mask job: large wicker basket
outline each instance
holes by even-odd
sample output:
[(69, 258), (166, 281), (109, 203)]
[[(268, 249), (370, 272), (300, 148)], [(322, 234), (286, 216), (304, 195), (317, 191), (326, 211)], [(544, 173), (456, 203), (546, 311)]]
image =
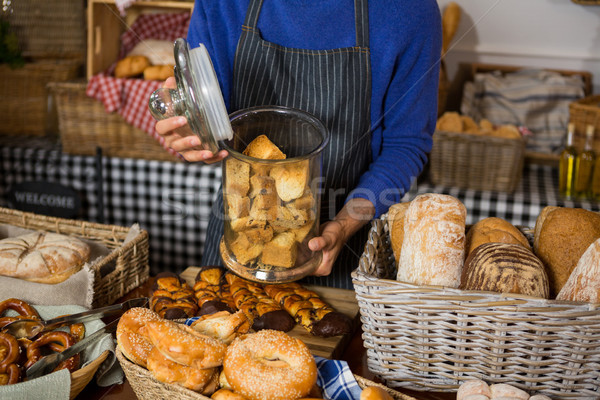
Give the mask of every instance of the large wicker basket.
[(516, 189), (521, 178), (525, 152), (525, 140), (443, 131), (436, 131), (433, 137), (433, 145), (429, 160), (430, 166), (429, 176), (432, 183), (437, 185), (452, 186), (467, 189), (512, 192)]
[[(116, 356), (127, 378), (139, 400), (169, 399), (174, 398), (178, 400), (210, 400), (210, 398), (178, 385), (163, 383), (155, 379), (150, 371), (128, 360), (117, 347)], [(363, 389), (368, 386), (376, 386), (382, 388), (392, 396), (395, 400), (417, 400), (412, 397), (405, 395), (385, 386), (371, 381), (355, 374), (354, 376), (359, 385)]]
[(147, 231), (141, 230), (136, 236), (125, 242), (130, 229), (113, 225), (107, 225), (76, 220), (65, 219), (47, 216), (0, 207), (0, 223), (33, 230), (38, 230), (76, 236), (101, 243), (112, 251), (101, 260), (93, 264), (93, 270), (95, 275), (93, 304), (94, 308), (110, 305), (125, 294), (144, 283), (149, 278), (149, 266), (148, 262), (149, 248)]
[(22, 67), (13, 69), (6, 64), (0, 64), (0, 107), (3, 111), (3, 121), (0, 125), (0, 133), (11, 135), (25, 135), (41, 136), (56, 132), (56, 111), (51, 105), (47, 84), (51, 82), (58, 82), (76, 78), (81, 73), (82, 62), (74, 60), (45, 60), (27, 63)]
[(576, 304), (519, 296), (511, 296), (495, 293), (410, 285), (394, 280), (396, 269), (388, 232), (387, 215), (374, 221), (359, 266), (352, 274), (353, 281), (359, 306), (369, 369), (389, 387), (397, 388), (401, 387), (424, 391), (456, 391), (462, 382), (477, 377), (491, 383), (509, 383), (533, 393), (541, 393), (557, 399), (572, 398), (600, 398), (600, 308), (598, 304)]
[(569, 122), (574, 123), (575, 125), (575, 144), (578, 149), (583, 149), (586, 129), (588, 125), (594, 126), (595, 131), (593, 147), (597, 154), (600, 153), (600, 95), (592, 95), (577, 101), (570, 103), (569, 108)]
[(164, 161), (182, 162), (179, 158), (169, 153), (153, 138), (144, 131), (129, 124), (117, 113), (107, 113), (102, 102), (86, 96), (86, 82), (78, 81), (58, 82), (48, 85), (57, 105), (59, 129), (62, 149), (65, 153), (79, 155), (95, 155), (97, 146), (102, 148), (104, 155), (112, 157), (133, 158)]

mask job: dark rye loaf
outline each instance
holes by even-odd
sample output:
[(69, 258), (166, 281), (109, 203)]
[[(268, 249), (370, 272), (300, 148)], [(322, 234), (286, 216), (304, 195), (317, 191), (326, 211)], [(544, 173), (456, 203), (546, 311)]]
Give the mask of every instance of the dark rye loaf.
[(521, 245), (495, 242), (480, 245), (467, 257), (461, 278), (460, 288), (466, 290), (477, 290), (521, 294), (538, 297), (549, 298), (549, 285), (548, 278), (541, 261), (529, 250)]

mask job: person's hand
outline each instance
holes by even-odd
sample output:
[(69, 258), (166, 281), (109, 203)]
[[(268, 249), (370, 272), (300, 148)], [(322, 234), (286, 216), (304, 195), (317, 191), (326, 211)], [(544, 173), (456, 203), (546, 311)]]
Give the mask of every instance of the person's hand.
[[(222, 150), (215, 154), (208, 150), (203, 150), (199, 147), (201, 144), (200, 138), (191, 132), (186, 117), (182, 116), (175, 116), (157, 122), (155, 126), (156, 132), (165, 139), (166, 146), (181, 154), (186, 161), (212, 163), (220, 161), (227, 157), (227, 151)], [(169, 77), (162, 86), (173, 90), (176, 86), (175, 78)]]
[(325, 223), (321, 226), (321, 235), (311, 239), (308, 244), (309, 249), (313, 251), (323, 251), (323, 257), (320, 265), (313, 274), (316, 276), (325, 276), (330, 274), (336, 259), (349, 238), (368, 222), (372, 219), (375, 212), (375, 206), (368, 200), (360, 198), (355, 198), (348, 201), (342, 209), (333, 220)]

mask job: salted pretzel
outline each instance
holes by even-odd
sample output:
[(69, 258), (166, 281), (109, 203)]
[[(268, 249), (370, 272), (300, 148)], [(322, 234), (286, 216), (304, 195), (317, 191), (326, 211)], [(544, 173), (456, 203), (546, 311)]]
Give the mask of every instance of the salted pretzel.
[(297, 323), (301, 325), (314, 335), (322, 337), (327, 337), (345, 334), (350, 332), (351, 328), (351, 321), (349, 317), (337, 311), (321, 299), (319, 295), (315, 292), (306, 288), (297, 282), (290, 282), (292, 283), (264, 285), (265, 292), (287, 311), (294, 318)]
[[(61, 331), (52, 331), (41, 334), (39, 338), (32, 342), (27, 349), (27, 360), (24, 366), (27, 369), (37, 362), (42, 356), (41, 348), (47, 346), (52, 350), (56, 352), (61, 352), (73, 345), (76, 341), (71, 334)], [(72, 372), (76, 370), (79, 366), (79, 354), (77, 354), (62, 362), (56, 367), (54, 371), (62, 369), (67, 369)]]
[(274, 300), (267, 295), (261, 285), (244, 279), (230, 273), (226, 273), (226, 278), (237, 309), (242, 311), (252, 323), (252, 328), (256, 331), (263, 329), (272, 329), (286, 332), (290, 330), (294, 327), (295, 323), (292, 317)]
[(2, 358), (0, 361), (0, 385), (11, 384), (17, 383), (20, 378), (20, 369), (17, 364), (20, 354), (20, 349), (17, 340), (11, 335), (0, 331), (0, 355)]
[[(0, 330), (9, 323), (19, 319), (27, 318), (28, 319), (41, 319), (37, 311), (30, 305), (26, 302), (22, 300), (14, 298), (10, 298), (0, 302)], [(11, 310), (19, 314), (18, 316), (2, 316), (7, 310)]]
[(152, 289), (150, 303), (150, 309), (155, 312), (161, 317), (167, 319), (174, 319), (187, 318), (195, 316), (198, 310), (193, 289), (180, 277), (173, 273), (168, 272), (158, 273), (156, 281)]
[(235, 303), (229, 289), (229, 285), (225, 278), (225, 272), (220, 266), (204, 266), (198, 271), (193, 288), (195, 297), (199, 308), (198, 316), (212, 314), (221, 311), (226, 311), (233, 313), (236, 309)]

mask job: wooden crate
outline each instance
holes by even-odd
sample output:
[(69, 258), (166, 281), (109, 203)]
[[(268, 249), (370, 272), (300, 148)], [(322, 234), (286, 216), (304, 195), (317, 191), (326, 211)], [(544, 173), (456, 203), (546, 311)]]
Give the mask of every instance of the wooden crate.
[(145, 13), (159, 13), (192, 11), (194, 5), (193, 1), (136, 1), (127, 9), (126, 16), (121, 16), (115, 4), (115, 0), (89, 0), (87, 12), (88, 23), (87, 42), (87, 67), (86, 74), (88, 79), (92, 76), (108, 69), (118, 58), (121, 44), (120, 37), (139, 15)]

